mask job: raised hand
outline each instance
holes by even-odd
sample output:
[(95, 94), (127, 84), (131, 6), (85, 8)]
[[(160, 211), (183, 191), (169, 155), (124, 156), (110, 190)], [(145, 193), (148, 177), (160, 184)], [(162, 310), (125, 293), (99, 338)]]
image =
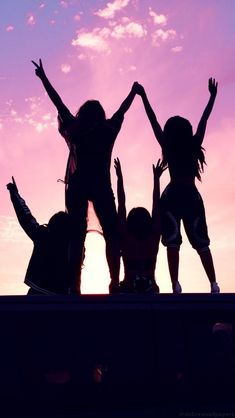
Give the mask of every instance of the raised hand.
[(122, 177), (122, 173), (121, 166), (119, 158), (115, 158), (114, 161), (114, 166), (116, 173), (117, 177)]
[(159, 159), (155, 167), (154, 163), (153, 166), (153, 171), (154, 179), (159, 179), (164, 171), (166, 170), (167, 166), (164, 165), (162, 160)]
[(44, 77), (45, 76), (45, 72), (42, 64), (42, 60), (40, 58), (39, 61), (39, 65), (34, 61), (33, 60), (31, 61), (34, 65), (36, 67), (35, 71), (36, 77), (37, 75), (40, 79)]
[(208, 82), (208, 88), (211, 95), (211, 96), (215, 97), (217, 93), (217, 90), (218, 82), (214, 81), (216, 80), (212, 78), (210, 78)]
[(136, 88), (135, 86), (136, 94), (137, 94), (141, 96), (142, 98), (145, 93), (144, 87), (140, 84), (136, 82)]
[(6, 187), (7, 187), (7, 189), (11, 192), (18, 193), (18, 189), (16, 184), (15, 181), (14, 177), (12, 175), (12, 182), (8, 183)]
[(136, 80), (133, 84), (131, 89), (133, 93), (134, 92), (136, 95), (138, 87), (139, 84)]

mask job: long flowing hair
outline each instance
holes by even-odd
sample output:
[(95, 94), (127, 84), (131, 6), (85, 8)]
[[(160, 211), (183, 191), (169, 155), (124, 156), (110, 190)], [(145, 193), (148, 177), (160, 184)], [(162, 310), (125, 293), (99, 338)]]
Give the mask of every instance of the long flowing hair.
[(103, 122), (106, 118), (105, 112), (101, 104), (98, 100), (88, 100), (80, 107), (75, 116), (78, 120), (82, 130), (83, 129), (84, 129), (93, 127), (98, 124)]
[(206, 164), (205, 158), (204, 149), (200, 144), (198, 144), (193, 135), (193, 131), (191, 123), (186, 119), (182, 117), (178, 116), (173, 116), (167, 120), (163, 130), (164, 138), (164, 144), (162, 150), (163, 158), (163, 162), (164, 166), (174, 167), (175, 166), (180, 167), (186, 166), (190, 167), (190, 172), (200, 180), (201, 180), (201, 174), (204, 170), (204, 164)]
[(67, 185), (69, 182), (71, 177), (77, 168), (77, 164), (76, 145), (73, 139), (77, 136), (78, 132), (86, 133), (92, 129), (97, 125), (105, 121), (106, 117), (105, 112), (102, 106), (98, 100), (88, 100), (79, 108), (75, 116), (74, 122), (69, 126), (64, 126), (63, 122), (59, 114), (58, 117), (58, 130), (65, 140), (67, 144), (70, 151), (66, 169), (66, 172), (64, 182)]

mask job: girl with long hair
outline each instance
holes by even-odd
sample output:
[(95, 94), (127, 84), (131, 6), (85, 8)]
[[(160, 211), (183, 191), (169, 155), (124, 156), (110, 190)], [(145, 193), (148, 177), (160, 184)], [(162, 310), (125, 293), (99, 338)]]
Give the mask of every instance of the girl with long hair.
[(72, 228), (69, 257), (71, 289), (71, 293), (80, 293), (80, 278), (84, 244), (87, 226), (87, 217), (88, 201), (92, 202), (97, 216), (101, 225), (106, 243), (106, 256), (109, 268), (111, 280), (109, 288), (110, 292), (114, 293), (118, 291), (120, 262), (120, 254), (116, 208), (111, 183), (110, 173), (111, 155), (115, 140), (121, 128), (125, 114), (131, 105), (135, 95), (135, 82), (130, 92), (118, 109), (110, 119), (106, 119), (104, 109), (98, 100), (88, 100), (81, 106), (76, 115), (72, 115), (46, 76), (41, 59), (38, 64), (32, 61), (36, 68), (35, 72), (41, 81), (52, 102), (58, 111), (59, 131), (66, 141), (70, 150), (65, 177), (66, 189), (66, 207), (71, 219)]
[(136, 207), (131, 210), (127, 216), (126, 211), (126, 200), (121, 165), (118, 157), (114, 162), (117, 178), (118, 214), (120, 235), (121, 239), (121, 252), (124, 268), (124, 279), (120, 284), (120, 292), (129, 293), (159, 293), (159, 288), (155, 280), (155, 270), (160, 238), (160, 210), (159, 206), (160, 192), (159, 180), (161, 175), (164, 170), (163, 165), (159, 160), (156, 166), (153, 165), (153, 184), (154, 182), (153, 192), (152, 215), (145, 207)]
[(198, 253), (210, 283), (211, 287), (211, 293), (219, 293), (220, 289), (216, 281), (216, 276), (211, 253), (209, 247), (210, 242), (208, 234), (203, 201), (195, 185), (195, 179), (201, 180), (201, 175), (205, 162), (204, 150), (202, 144), (205, 134), (208, 119), (212, 111), (217, 93), (217, 82), (210, 77), (208, 85), (210, 96), (209, 100), (202, 115), (195, 134), (189, 121), (179, 116), (175, 116), (169, 119), (166, 123), (163, 130), (160, 125), (146, 95), (144, 88), (139, 84), (137, 88), (137, 92), (142, 98), (145, 109), (156, 138), (162, 149), (163, 159), (163, 164), (168, 167), (170, 176), (170, 182), (162, 194), (161, 199), (162, 242), (167, 248), (167, 253), (169, 269), (172, 285), (173, 293), (181, 293), (182, 289), (178, 280), (179, 258), (179, 251), (182, 240), (180, 229), (181, 219), (183, 222), (186, 234), (192, 246)]

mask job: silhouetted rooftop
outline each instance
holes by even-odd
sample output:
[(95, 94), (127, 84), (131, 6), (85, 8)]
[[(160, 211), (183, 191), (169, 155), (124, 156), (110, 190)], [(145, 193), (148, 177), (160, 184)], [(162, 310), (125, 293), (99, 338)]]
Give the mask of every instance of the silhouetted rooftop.
[(0, 362), (0, 411), (3, 415), (9, 412), (8, 416), (37, 417), (41, 416), (60, 417), (155, 417), (186, 416), (190, 412), (235, 412), (234, 394), (235, 360), (234, 337), (235, 315), (235, 294), (184, 294), (178, 295), (161, 294), (157, 295), (90, 295), (59, 297), (37, 296), (0, 296), (1, 353)]

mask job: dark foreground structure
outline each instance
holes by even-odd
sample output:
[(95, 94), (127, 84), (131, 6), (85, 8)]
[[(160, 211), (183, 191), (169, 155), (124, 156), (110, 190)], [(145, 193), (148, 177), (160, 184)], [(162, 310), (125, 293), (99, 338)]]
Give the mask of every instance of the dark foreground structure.
[(1, 354), (0, 359), (0, 417), (105, 417), (147, 417), (195, 417), (199, 416), (226, 417), (235, 416), (235, 344), (234, 340), (235, 320), (235, 294), (186, 294), (176, 295), (160, 294), (155, 296), (145, 295), (84, 295), (77, 297), (20, 296), (16, 297), (0, 297)]

